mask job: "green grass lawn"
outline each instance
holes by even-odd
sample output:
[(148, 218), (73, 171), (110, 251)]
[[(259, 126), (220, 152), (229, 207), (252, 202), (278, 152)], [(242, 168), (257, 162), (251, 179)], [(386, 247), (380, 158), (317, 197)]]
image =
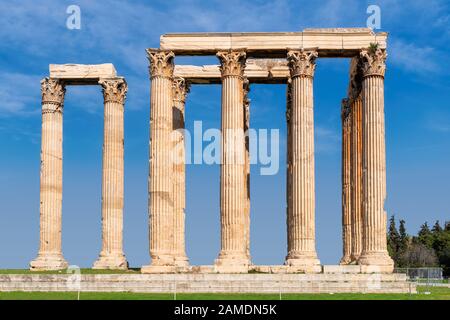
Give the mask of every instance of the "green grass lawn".
[[(450, 288), (437, 287), (433, 288), (418, 287), (418, 294), (320, 294), (282, 294), (282, 300), (450, 300)], [(111, 293), (84, 292), (80, 293), (80, 300), (174, 300), (174, 294), (157, 294), (135, 293)], [(76, 300), (79, 294), (72, 292), (0, 292), (0, 300)], [(279, 300), (279, 294), (214, 294), (177, 294), (177, 300), (247, 300)], [(425, 292), (430, 292), (430, 294), (425, 294)]]

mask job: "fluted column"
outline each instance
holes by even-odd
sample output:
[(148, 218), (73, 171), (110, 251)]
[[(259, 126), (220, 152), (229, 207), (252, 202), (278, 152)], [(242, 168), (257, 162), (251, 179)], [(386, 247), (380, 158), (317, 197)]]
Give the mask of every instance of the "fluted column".
[(127, 84), (124, 79), (118, 78), (114, 79), (102, 79), (98, 82), (102, 87), (104, 99), (104, 130), (102, 186), (102, 249), (98, 259), (94, 264), (93, 269), (127, 269), (128, 265), (123, 250), (123, 210), (124, 188), (124, 105), (127, 89)]
[(286, 91), (286, 122), (287, 126), (286, 161), (286, 215), (287, 237), (287, 242), (289, 246), (290, 240), (290, 228), (289, 224), (291, 220), (292, 214), (292, 157), (292, 100), (292, 79), (288, 78), (287, 82)]
[(375, 270), (385, 272), (393, 272), (393, 262), (387, 251), (385, 202), (386, 196), (386, 168), (385, 145), (384, 100), (384, 80), (386, 51), (378, 48), (373, 47), (367, 50), (362, 50), (360, 55), (362, 60), (363, 74), (362, 94), (363, 110), (362, 118), (363, 122), (363, 247), (358, 263), (373, 268), (364, 268), (371, 271)]
[(315, 189), (314, 166), (314, 130), (313, 107), (313, 79), (315, 67), (315, 60), (318, 56), (315, 50), (302, 50), (289, 51), (287, 56), (292, 80), (291, 86), (292, 94), (292, 117), (290, 121), (292, 140), (292, 189), (292, 210), (289, 210), (288, 223), (288, 253), (285, 264), (309, 271), (319, 271), (320, 265), (315, 248)]
[(54, 270), (65, 269), (68, 265), (63, 256), (61, 242), (62, 220), (62, 161), (63, 151), (62, 147), (63, 137), (63, 108), (65, 89), (64, 84), (56, 79), (46, 78), (41, 81), (42, 101), (42, 125), (41, 148), (40, 185), (40, 243), (38, 255), (36, 259), (30, 262), (30, 266), (31, 270)]
[(246, 226), (247, 222), (245, 186), (246, 182), (244, 125), (243, 76), (246, 55), (244, 51), (221, 51), (216, 54), (221, 61), (222, 89), (222, 113), (221, 126), (222, 130), (221, 151), (221, 189), (220, 193), (221, 217), (221, 249), (216, 264), (217, 269), (229, 272), (247, 272), (250, 259), (247, 253)]
[(243, 100), (244, 108), (244, 132), (246, 133), (245, 138), (245, 167), (244, 165), (245, 173), (245, 188), (244, 192), (245, 200), (246, 230), (246, 248), (247, 256), (250, 257), (250, 200), (250, 156), (249, 133), (248, 131), (250, 127), (250, 100), (248, 96), (250, 89), (250, 85), (249, 81), (246, 77), (244, 80), (244, 96)]
[(185, 160), (185, 138), (184, 134), (185, 124), (185, 105), (186, 97), (189, 91), (189, 84), (182, 78), (178, 77), (173, 80), (173, 102), (174, 106), (173, 111), (173, 149), (174, 155), (173, 172), (173, 190), (174, 212), (174, 258), (176, 266), (185, 266), (189, 265), (188, 259), (186, 255), (185, 246)]
[(149, 197), (150, 239), (150, 255), (152, 259), (151, 266), (141, 268), (141, 272), (151, 272), (159, 267), (174, 266), (173, 249), (174, 222), (173, 205), (173, 169), (171, 136), (173, 128), (172, 110), (173, 104), (172, 86), (174, 65), (173, 63), (174, 55), (171, 51), (149, 49), (147, 52), (150, 63), (151, 89), (150, 124)]
[(363, 236), (362, 235), (362, 226), (363, 222), (362, 215), (362, 175), (363, 173), (362, 166), (362, 104), (361, 95), (358, 95), (351, 103), (351, 116), (352, 120), (351, 141), (351, 209), (351, 238), (352, 242), (351, 249), (351, 263), (357, 262), (357, 261), (361, 253)]
[(342, 228), (343, 250), (343, 256), (340, 261), (340, 264), (346, 265), (351, 262), (351, 248), (352, 244), (351, 229), (351, 137), (352, 121), (351, 111), (348, 99), (343, 99), (341, 111), (342, 125)]

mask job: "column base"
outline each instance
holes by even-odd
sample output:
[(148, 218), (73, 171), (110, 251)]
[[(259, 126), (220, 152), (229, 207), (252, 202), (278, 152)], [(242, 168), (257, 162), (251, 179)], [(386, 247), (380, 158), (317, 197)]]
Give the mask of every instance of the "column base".
[(345, 256), (343, 256), (340, 261), (339, 264), (342, 265), (349, 265), (352, 261), (351, 257), (347, 255)]
[(128, 268), (128, 263), (124, 255), (123, 254), (113, 255), (106, 255), (100, 254), (99, 258), (95, 261), (92, 268), (95, 269), (99, 269), (120, 270), (127, 270)]
[(63, 270), (68, 268), (68, 264), (66, 260), (63, 258), (62, 254), (38, 254), (37, 258), (31, 261), (30, 264), (30, 270), (33, 271), (44, 271), (59, 270)]
[(286, 258), (285, 265), (295, 272), (316, 273), (321, 273), (322, 269), (320, 262), (315, 252), (309, 253), (290, 253)]
[(358, 259), (359, 261), (360, 254), (351, 254), (350, 258), (351, 260), (350, 264), (351, 263), (352, 264), (357, 264)]
[(187, 257), (187, 256), (183, 255), (185, 256), (178, 256), (174, 257), (174, 262), (175, 266), (182, 267), (188, 267), (189, 265), (189, 261)]
[(361, 271), (364, 273), (392, 273), (394, 268), (394, 263), (393, 261), (387, 252), (369, 252), (365, 253), (363, 252), (358, 260), (358, 264), (361, 265)]
[(216, 260), (215, 259), (214, 271), (220, 273), (248, 273), (249, 267), (251, 264), (250, 259), (244, 254), (237, 254), (233, 253), (221, 252)]

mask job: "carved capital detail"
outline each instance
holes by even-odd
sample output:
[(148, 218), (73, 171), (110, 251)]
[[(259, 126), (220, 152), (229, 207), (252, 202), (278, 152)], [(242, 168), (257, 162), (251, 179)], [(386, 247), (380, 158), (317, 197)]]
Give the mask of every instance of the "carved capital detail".
[(360, 55), (362, 66), (363, 77), (372, 76), (379, 76), (384, 77), (385, 73), (386, 66), (385, 62), (387, 57), (386, 49), (374, 48), (365, 49), (361, 50)]
[(104, 98), (104, 102), (114, 102), (124, 104), (125, 99), (126, 95), (128, 89), (126, 81), (123, 79), (99, 79), (99, 83), (102, 87), (103, 94)]
[(41, 80), (42, 103), (50, 103), (54, 104), (63, 105), (65, 92), (65, 87), (63, 83), (58, 79), (53, 79), (48, 77)]
[(243, 50), (231, 50), (229, 51), (219, 51), (216, 55), (219, 59), (221, 63), (220, 68), (221, 73), (222, 77), (231, 76), (238, 76), (242, 77), (243, 76), (246, 63), (246, 52)]
[(175, 77), (173, 81), (173, 87), (172, 85), (173, 91), (173, 100), (176, 101), (180, 101), (184, 103), (185, 103), (188, 92), (189, 94), (190, 88), (190, 83), (186, 81), (185, 80), (184, 78), (180, 77)]
[(171, 51), (162, 50), (156, 49), (146, 49), (147, 55), (150, 64), (149, 69), (150, 74), (150, 78), (157, 77), (163, 77), (172, 78), (174, 69), (174, 60), (175, 54)]
[(315, 50), (308, 50), (302, 49), (300, 50), (294, 50), (288, 51), (287, 56), (288, 64), (290, 69), (290, 73), (292, 78), (299, 76), (308, 77), (314, 77), (315, 65), (316, 67), (315, 61), (318, 56), (318, 52)]

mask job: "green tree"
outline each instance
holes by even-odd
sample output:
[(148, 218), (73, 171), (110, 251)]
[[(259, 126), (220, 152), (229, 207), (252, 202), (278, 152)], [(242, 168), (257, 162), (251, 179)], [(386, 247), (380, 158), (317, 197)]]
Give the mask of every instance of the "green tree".
[(432, 231), (433, 234), (439, 233), (443, 231), (443, 230), (439, 223), (439, 220), (437, 220), (434, 225), (431, 231)]
[(399, 222), (399, 253), (400, 255), (404, 253), (407, 249), (410, 241), (410, 238), (408, 234), (407, 233), (405, 225), (405, 220), (401, 219)]
[(433, 235), (428, 226), (427, 222), (425, 222), (420, 228), (420, 229), (416, 238), (415, 239), (416, 241), (414, 242), (420, 243), (424, 245), (428, 248), (432, 249), (433, 247)]
[(396, 264), (399, 256), (399, 252), (400, 236), (397, 230), (395, 222), (395, 217), (393, 214), (390, 219), (389, 227), (388, 232), (388, 237), (387, 241), (388, 249), (389, 254)]

